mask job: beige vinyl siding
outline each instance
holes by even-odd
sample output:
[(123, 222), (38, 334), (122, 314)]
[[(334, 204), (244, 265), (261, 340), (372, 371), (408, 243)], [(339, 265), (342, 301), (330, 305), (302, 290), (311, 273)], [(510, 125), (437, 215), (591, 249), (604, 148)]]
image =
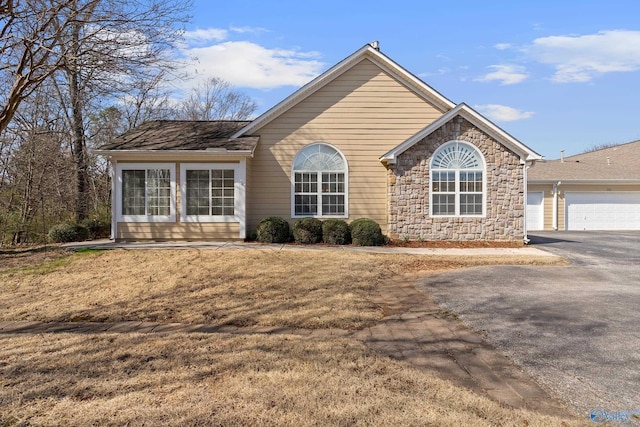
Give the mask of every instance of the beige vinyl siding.
[(291, 170), (293, 158), (302, 147), (313, 142), (325, 142), (339, 149), (347, 159), (349, 170), (349, 220), (361, 217), (369, 217), (377, 221), (386, 233), (387, 209), (387, 180), (385, 167), (378, 160), (380, 156), (401, 143), (440, 117), (443, 112), (383, 71), (370, 61), (365, 59), (346, 72), (255, 132), (260, 135), (260, 140), (250, 167), (251, 175), (248, 179), (248, 230), (254, 230), (259, 220), (268, 215), (278, 215), (291, 220)]
[(545, 190), (544, 197), (544, 230), (553, 230), (553, 186), (546, 186), (544, 192)]
[(117, 222), (117, 241), (164, 240), (231, 240), (239, 238), (239, 223), (233, 223), (137, 223)]

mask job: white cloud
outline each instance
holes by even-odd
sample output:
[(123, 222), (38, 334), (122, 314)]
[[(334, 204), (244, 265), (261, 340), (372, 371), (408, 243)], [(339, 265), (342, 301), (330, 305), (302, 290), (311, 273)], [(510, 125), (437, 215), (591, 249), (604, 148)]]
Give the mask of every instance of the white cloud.
[(485, 105), (475, 105), (474, 108), (491, 120), (498, 122), (504, 122), (521, 120), (531, 118), (534, 114), (534, 112), (524, 112), (514, 108), (497, 104), (487, 104)]
[(640, 70), (640, 31), (610, 30), (588, 35), (576, 36), (552, 36), (535, 39), (532, 45), (526, 47), (524, 51), (539, 62), (554, 66), (556, 71), (552, 78), (553, 81), (561, 83), (572, 82), (588, 82), (598, 75), (611, 72), (626, 72)]
[(317, 59), (321, 56), (316, 52), (301, 52), (297, 50), (277, 49), (270, 49), (248, 41), (229, 41), (209, 46), (186, 49), (184, 53), (188, 57), (197, 58), (197, 63), (192, 70), (198, 80), (210, 77), (219, 77), (235, 86), (263, 89), (267, 89), (285, 86), (300, 86), (315, 78), (322, 70), (324, 64)]
[(516, 84), (521, 82), (528, 78), (528, 75), (525, 71), (524, 67), (513, 65), (493, 65), (487, 68), (494, 70), (494, 71), (474, 80), (484, 82), (499, 81), (501, 85), (507, 85)]
[(493, 46), (499, 50), (506, 50), (512, 47), (512, 45), (508, 43), (499, 43)]
[(270, 31), (266, 29), (261, 27), (256, 27), (242, 26), (240, 27), (232, 26), (231, 25), (230, 30), (236, 33), (241, 33), (239, 34), (248, 33), (261, 33), (268, 32)]
[(207, 28), (205, 29), (198, 29), (190, 31), (186, 31), (184, 34), (185, 39), (189, 42), (193, 42), (200, 43), (214, 41), (221, 41), (227, 39), (228, 31), (224, 29), (212, 28)]

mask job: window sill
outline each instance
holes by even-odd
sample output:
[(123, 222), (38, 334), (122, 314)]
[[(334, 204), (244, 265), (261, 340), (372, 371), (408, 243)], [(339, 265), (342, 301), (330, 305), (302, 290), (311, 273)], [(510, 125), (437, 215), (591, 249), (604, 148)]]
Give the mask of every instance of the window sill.
[(239, 223), (240, 219), (236, 216), (226, 215), (214, 216), (216, 215), (190, 215), (188, 216), (183, 216), (180, 218), (181, 222), (188, 223)]
[(327, 219), (345, 219), (349, 218), (348, 214), (334, 215), (312, 215), (314, 214), (302, 215), (301, 214), (295, 215), (296, 214), (292, 215), (292, 219), (308, 218)]
[(434, 218), (486, 218), (486, 215), (482, 214), (472, 215), (439, 215), (429, 214), (429, 217)]
[(149, 223), (163, 223), (176, 222), (176, 218), (175, 215), (163, 216), (149, 216), (143, 215), (145, 216), (139, 215), (141, 216), (135, 215), (136, 216), (129, 215), (125, 215), (117, 218), (118, 222), (126, 222)]

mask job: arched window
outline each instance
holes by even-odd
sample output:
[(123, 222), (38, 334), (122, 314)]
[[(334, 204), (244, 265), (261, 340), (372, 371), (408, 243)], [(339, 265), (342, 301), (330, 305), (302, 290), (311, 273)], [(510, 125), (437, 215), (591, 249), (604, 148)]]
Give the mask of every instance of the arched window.
[(292, 169), (292, 216), (297, 217), (307, 216), (322, 217), (347, 217), (347, 177), (348, 169), (346, 159), (337, 149), (327, 143), (313, 143), (302, 148), (295, 157)]
[(430, 212), (432, 216), (480, 216), (484, 214), (485, 198), (485, 163), (482, 154), (472, 145), (462, 141), (451, 141), (438, 148), (431, 159), (430, 172)]

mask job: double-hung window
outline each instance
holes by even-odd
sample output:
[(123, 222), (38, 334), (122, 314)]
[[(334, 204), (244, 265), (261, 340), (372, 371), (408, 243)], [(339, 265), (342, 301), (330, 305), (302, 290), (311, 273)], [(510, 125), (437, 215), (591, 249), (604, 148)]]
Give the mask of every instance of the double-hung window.
[(347, 176), (348, 172), (347, 163), (344, 157), (337, 149), (326, 143), (313, 143), (301, 149), (294, 159), (292, 171), (292, 217), (299, 217), (310, 216), (317, 217), (347, 217)]
[(473, 145), (460, 141), (452, 141), (441, 146), (433, 155), (430, 167), (430, 212), (432, 216), (484, 216), (485, 196), (485, 165), (483, 155)]
[(124, 221), (153, 222), (173, 221), (175, 217), (175, 184), (174, 180), (175, 168), (174, 164), (131, 164), (123, 163), (118, 165), (117, 171), (120, 183), (119, 206), (119, 219)]
[(181, 166), (181, 196), (182, 200), (181, 219), (187, 222), (226, 222), (237, 221), (237, 208), (239, 197), (237, 185), (239, 185), (238, 176), (239, 165), (234, 163), (188, 164), (184, 162)]

